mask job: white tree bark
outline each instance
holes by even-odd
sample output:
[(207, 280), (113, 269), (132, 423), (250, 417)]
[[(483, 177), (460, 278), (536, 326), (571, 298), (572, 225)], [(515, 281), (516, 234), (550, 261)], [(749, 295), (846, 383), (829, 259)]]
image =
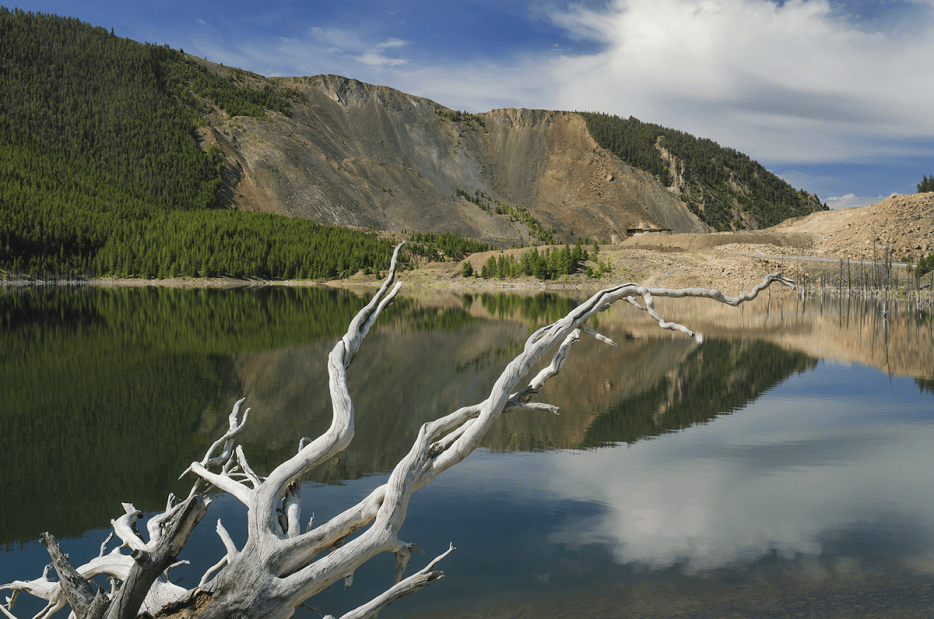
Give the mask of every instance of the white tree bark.
[[(202, 461), (192, 463), (186, 471), (198, 477), (186, 502), (171, 501), (164, 512), (148, 521), (149, 542), (144, 542), (133, 526), (141, 513), (124, 503), (126, 514), (111, 522), (123, 545), (77, 568), (73, 584), (50, 581), (48, 571), (39, 578), (0, 586), (14, 592), (1, 611), (10, 618), (17, 593), (24, 592), (47, 600), (49, 605), (34, 618), (44, 619), (70, 602), (77, 617), (89, 616), (94, 594), (79, 581), (106, 573), (117, 585), (107, 597), (109, 619), (136, 617), (141, 611), (166, 616), (288, 619), (299, 605), (342, 579), (350, 583), (357, 568), (379, 553), (392, 552), (397, 557), (396, 584), (374, 600), (345, 615), (344, 619), (373, 617), (388, 604), (437, 580), (443, 574), (433, 568), (454, 546), (407, 579), (404, 574), (413, 546), (397, 538), (412, 494), (471, 453), (501, 413), (529, 409), (557, 412), (555, 407), (530, 401), (550, 378), (559, 372), (581, 331), (613, 344), (583, 324), (621, 298), (652, 315), (660, 327), (695, 336), (686, 326), (665, 321), (654, 309), (655, 297), (703, 297), (734, 306), (751, 299), (775, 281), (793, 287), (793, 283), (779, 274), (770, 274), (748, 294), (730, 298), (716, 290), (647, 288), (631, 282), (600, 291), (565, 317), (531, 334), (523, 351), (507, 365), (485, 401), (462, 408), (422, 426), (409, 453), (399, 462), (385, 483), (360, 502), (322, 525), (301, 527), (300, 477), (347, 448), (354, 435), (354, 410), (347, 386), (346, 371), (378, 316), (397, 294), (401, 284), (394, 284), (400, 245), (394, 254), (387, 279), (371, 301), (357, 315), (328, 357), (329, 387), (332, 403), (332, 424), (326, 432), (313, 440), (301, 439), (296, 455), (278, 466), (264, 478), (254, 473), (235, 438), (245, 425), (250, 409), (239, 415), (243, 400), (237, 401), (229, 417), (229, 430), (209, 448)], [(165, 572), (208, 505), (198, 490), (199, 482), (205, 482), (234, 496), (247, 507), (247, 542), (239, 549), (219, 520), (216, 527), (227, 554), (206, 572), (197, 588), (187, 591), (169, 583)], [(550, 364), (524, 386), (519, 385), (534, 365), (557, 345)]]

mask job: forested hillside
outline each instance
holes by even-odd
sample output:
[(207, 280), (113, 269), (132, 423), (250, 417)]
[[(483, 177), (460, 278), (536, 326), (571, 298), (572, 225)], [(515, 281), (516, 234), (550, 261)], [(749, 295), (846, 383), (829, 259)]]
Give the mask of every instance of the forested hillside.
[(712, 140), (699, 138), (683, 132), (640, 121), (632, 117), (626, 119), (602, 113), (581, 113), (594, 139), (602, 146), (630, 165), (646, 170), (657, 177), (662, 184), (679, 194), (693, 212), (709, 225), (719, 231), (752, 227), (761, 228), (772, 226), (790, 217), (806, 215), (818, 210), (827, 210), (816, 197), (795, 189), (746, 155), (733, 149), (722, 147)]
[(373, 235), (273, 215), (218, 209), (217, 195), (224, 161), (218, 149), (200, 149), (198, 128), (206, 123), (203, 114), (216, 106), (229, 114), (267, 118), (266, 109), (289, 115), (289, 101), (305, 99), (299, 92), (282, 88), (239, 70), (222, 79), (177, 50), (130, 41), (77, 20), (0, 8), (0, 196), (0, 275), (107, 276), (229, 275), (274, 278), (333, 276), (363, 268), (384, 269), (392, 249)]

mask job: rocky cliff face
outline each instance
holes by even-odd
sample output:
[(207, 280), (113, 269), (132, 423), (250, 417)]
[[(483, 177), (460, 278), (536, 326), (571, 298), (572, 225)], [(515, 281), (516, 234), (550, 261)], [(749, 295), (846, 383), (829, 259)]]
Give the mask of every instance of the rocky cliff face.
[(704, 232), (708, 228), (652, 176), (627, 165), (592, 141), (583, 119), (575, 113), (517, 109), (496, 110), (479, 115), (459, 114), (423, 98), (335, 75), (276, 79), (281, 85), (301, 90), (308, 104), (293, 104), (291, 118), (273, 113), (270, 121), (244, 117), (229, 118), (217, 110), (210, 115), (204, 144), (216, 143), (228, 158), (222, 200), (231, 208), (267, 211), (326, 223), (388, 231), (450, 231), (503, 246), (527, 241), (534, 236), (529, 223), (498, 205), (523, 208), (546, 229), (555, 231), (556, 241), (570, 240), (575, 235), (609, 240), (625, 238), (628, 228), (661, 227), (680, 232)]

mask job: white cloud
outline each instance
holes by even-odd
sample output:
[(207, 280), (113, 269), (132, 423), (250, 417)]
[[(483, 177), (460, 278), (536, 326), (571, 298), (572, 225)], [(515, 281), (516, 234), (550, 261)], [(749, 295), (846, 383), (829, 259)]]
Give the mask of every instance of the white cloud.
[(310, 40), (308, 43), (320, 45), (323, 44), (330, 48), (354, 50), (359, 51), (366, 48), (371, 47), (356, 31), (342, 28), (326, 28), (314, 27), (310, 29)]
[(362, 64), (371, 67), (375, 67), (396, 66), (406, 64), (408, 61), (404, 59), (390, 58), (374, 52), (368, 52), (355, 57), (353, 58)]
[[(605, 49), (595, 54), (562, 57), (553, 63), (557, 108), (599, 110), (673, 127), (716, 140), (762, 159), (805, 162), (851, 160), (878, 156), (876, 138), (934, 136), (934, 118), (929, 113), (929, 102), (934, 95), (934, 68), (921, 59), (934, 57), (934, 32), (908, 37), (862, 31), (834, 12), (827, 0), (790, 0), (781, 6), (765, 0), (618, 0), (605, 10), (577, 8), (551, 15), (553, 20), (575, 36), (601, 42)], [(889, 154), (898, 154), (900, 148), (889, 146)]]
[(851, 208), (855, 208), (878, 203), (895, 194), (894, 193), (888, 196), (877, 196), (873, 197), (865, 196), (856, 196), (853, 192), (845, 195), (826, 198), (825, 202), (833, 210)]
[(776, 169), (778, 170), (769, 170), (784, 180), (792, 186), (797, 188), (806, 187), (824, 186), (825, 184), (833, 182), (834, 177), (826, 174), (815, 174), (796, 169)]
[(550, 98), (550, 88), (540, 68), (524, 62), (513, 64), (480, 64), (473, 62), (455, 64), (427, 66), (415, 66), (393, 73), (393, 87), (428, 98), (451, 108), (477, 112), (507, 107), (548, 108), (546, 101)]
[(383, 70), (408, 64), (410, 60), (403, 57), (395, 57), (387, 54), (386, 50), (400, 50), (410, 45), (409, 41), (391, 37), (381, 41), (362, 32), (339, 28), (323, 28), (315, 27), (310, 30), (308, 39), (282, 39), (279, 50), (283, 58), (293, 66), (308, 67), (304, 74), (329, 73), (336, 73), (366, 81), (370, 78), (369, 70), (379, 70), (382, 75)]
[(385, 42), (381, 43), (376, 46), (379, 48), (402, 47), (409, 45), (409, 42), (395, 38), (391, 38)]
[(246, 68), (268, 76), (284, 75), (288, 76), (311, 75), (326, 73), (336, 74), (376, 83), (387, 83), (386, 72), (409, 64), (410, 60), (399, 53), (412, 43), (401, 39), (371, 37), (366, 32), (343, 28), (325, 28), (315, 27), (308, 30), (307, 36), (298, 38), (282, 37), (274, 40), (262, 39), (246, 39), (235, 42), (213, 38), (196, 37), (193, 45), (185, 45), (195, 54), (226, 65)]

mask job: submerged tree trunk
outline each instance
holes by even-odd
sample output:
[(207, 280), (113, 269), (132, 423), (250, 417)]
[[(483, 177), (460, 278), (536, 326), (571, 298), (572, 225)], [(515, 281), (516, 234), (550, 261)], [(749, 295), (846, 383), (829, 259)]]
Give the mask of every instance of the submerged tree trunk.
[[(354, 410), (347, 387), (346, 371), (378, 316), (398, 293), (400, 284), (393, 285), (400, 245), (394, 254), (387, 279), (371, 301), (357, 315), (328, 357), (329, 386), (333, 413), (331, 427), (315, 440), (301, 438), (296, 454), (263, 478), (253, 471), (235, 438), (248, 420), (249, 408), (241, 415), (242, 399), (232, 408), (228, 431), (210, 446), (202, 461), (192, 463), (185, 472), (197, 478), (185, 502), (170, 498), (166, 511), (147, 522), (149, 541), (145, 543), (134, 525), (141, 513), (125, 503), (126, 514), (111, 522), (122, 545), (108, 553), (102, 545), (100, 556), (76, 568), (77, 577), (51, 581), (48, 571), (33, 581), (15, 581), (0, 588), (14, 592), (0, 612), (11, 618), (15, 598), (21, 591), (48, 600), (48, 605), (35, 619), (44, 619), (70, 603), (79, 619), (92, 614), (86, 581), (103, 573), (116, 583), (104, 602), (108, 619), (129, 619), (145, 612), (157, 617), (287, 619), (308, 599), (342, 580), (349, 586), (356, 569), (378, 554), (391, 551), (396, 557), (395, 584), (374, 600), (342, 616), (346, 619), (371, 617), (397, 599), (414, 592), (443, 576), (433, 566), (453, 550), (453, 546), (412, 576), (404, 576), (414, 546), (398, 538), (412, 493), (470, 454), (500, 414), (516, 410), (558, 411), (555, 407), (531, 401), (548, 379), (557, 374), (582, 331), (610, 344), (614, 343), (586, 326), (586, 321), (621, 298), (652, 315), (660, 327), (695, 336), (687, 327), (664, 320), (654, 309), (654, 297), (702, 297), (735, 306), (751, 299), (775, 281), (792, 287), (792, 282), (778, 274), (770, 274), (748, 294), (732, 298), (710, 289), (656, 289), (628, 283), (601, 291), (560, 320), (536, 331), (527, 340), (524, 350), (507, 365), (483, 402), (465, 407), (423, 425), (409, 453), (397, 465), (386, 482), (358, 503), (323, 524), (302, 526), (300, 477), (343, 451), (354, 437)], [(204, 482), (239, 499), (247, 508), (247, 542), (239, 549), (219, 520), (215, 528), (227, 552), (202, 578), (196, 589), (185, 590), (168, 581), (169, 566), (210, 503), (199, 491)], [(551, 363), (521, 388), (533, 365), (554, 350)]]

